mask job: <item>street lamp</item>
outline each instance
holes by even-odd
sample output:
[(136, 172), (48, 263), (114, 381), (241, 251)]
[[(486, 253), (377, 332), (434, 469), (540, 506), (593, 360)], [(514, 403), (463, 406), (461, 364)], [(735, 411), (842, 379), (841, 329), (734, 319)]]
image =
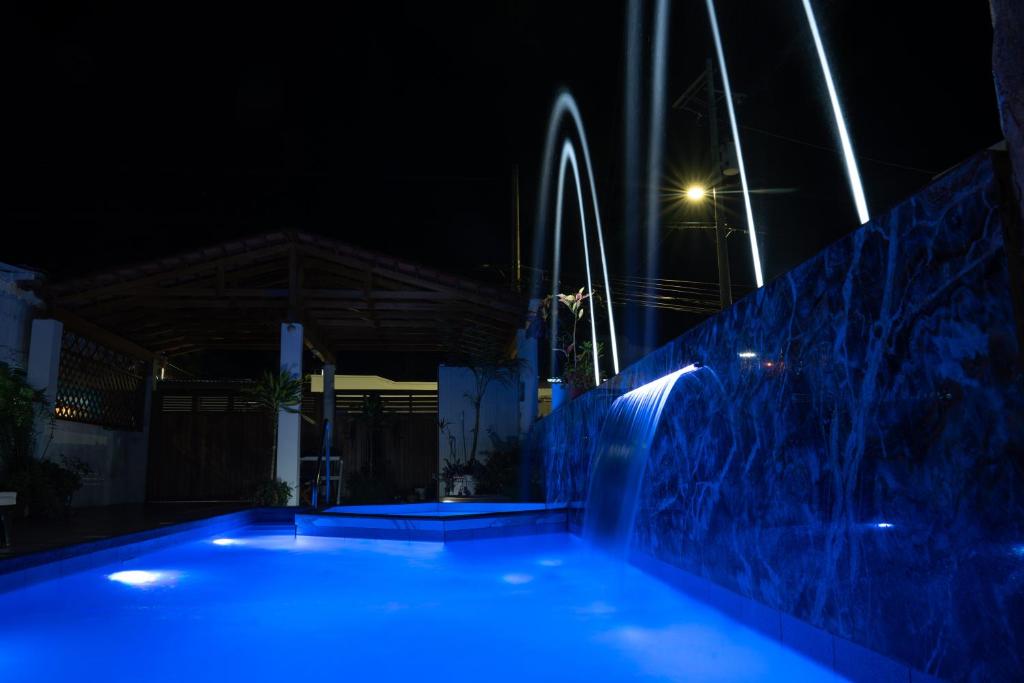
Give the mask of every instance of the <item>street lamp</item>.
[[(723, 226), (719, 224), (717, 206), (717, 189), (713, 184), (710, 189), (716, 238), (716, 247), (719, 276), (720, 302), (721, 308), (723, 309), (732, 304), (731, 285), (726, 238), (726, 234)], [(709, 194), (708, 188), (698, 184), (691, 184), (684, 191), (684, 196), (690, 203), (698, 203), (703, 201)]]
[(694, 202), (699, 202), (703, 200), (707, 194), (706, 188), (700, 185), (695, 184), (686, 188), (684, 194), (687, 200)]

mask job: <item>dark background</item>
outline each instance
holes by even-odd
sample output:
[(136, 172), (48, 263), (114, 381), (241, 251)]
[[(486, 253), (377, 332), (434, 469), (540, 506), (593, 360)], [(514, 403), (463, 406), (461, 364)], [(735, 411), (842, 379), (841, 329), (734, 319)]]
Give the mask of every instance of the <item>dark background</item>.
[[(624, 247), (622, 187), (625, 8), (616, 3), (570, 2), (392, 3), (343, 4), (330, 11), (283, 2), (275, 6), (124, 3), (27, 3), (16, 5), (1, 31), (6, 54), (2, 89), (5, 113), (2, 261), (43, 269), (57, 279), (271, 230), (295, 227), (493, 282), (507, 279), (511, 250), (513, 168), (519, 165), (526, 260), (547, 114), (558, 86), (568, 86), (580, 103), (590, 137), (613, 272), (622, 272)], [(991, 31), (987, 3), (817, 1), (815, 5), (848, 120), (872, 213), (880, 212), (926, 184), (932, 176), (1001, 138), (990, 69)], [(762, 3), (722, 0), (718, 13), (734, 89), (747, 97), (737, 113), (741, 124), (768, 132), (740, 131), (753, 188), (787, 191), (755, 196), (766, 279), (781, 274), (857, 225), (832, 127), (830, 111), (800, 2)], [(665, 220), (693, 217), (671, 194), (684, 181), (707, 174), (705, 123), (684, 112), (666, 111)], [(700, 72), (712, 49), (703, 2), (672, 2), (666, 99), (670, 104)], [(660, 239), (663, 277), (711, 281), (715, 279), (713, 243), (707, 234), (666, 230)], [(731, 238), (734, 282), (753, 284), (744, 235)], [(582, 258), (570, 244), (565, 255), (563, 290), (581, 286)], [(673, 337), (695, 317), (669, 319), (661, 336)], [(722, 208), (740, 219), (741, 203), (732, 198)]]

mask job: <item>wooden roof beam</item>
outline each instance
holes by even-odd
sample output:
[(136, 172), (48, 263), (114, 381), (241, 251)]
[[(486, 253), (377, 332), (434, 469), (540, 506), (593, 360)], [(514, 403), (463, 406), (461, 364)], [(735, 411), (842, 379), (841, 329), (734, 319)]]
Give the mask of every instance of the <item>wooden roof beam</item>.
[[(128, 291), (147, 284), (158, 284), (170, 278), (175, 278), (180, 281), (182, 277), (202, 272), (208, 276), (215, 275), (217, 264), (227, 267), (239, 263), (247, 264), (260, 259), (281, 255), (289, 247), (285, 244), (279, 244), (268, 247), (224, 256), (207, 261), (181, 266), (166, 264), (162, 270), (152, 273), (135, 273), (131, 271), (143, 269), (121, 269), (110, 274), (76, 279), (54, 287), (54, 292), (64, 304), (113, 292)], [(102, 280), (117, 279), (105, 285)], [(172, 282), (161, 286), (175, 286)], [(61, 295), (61, 290), (69, 293)]]
[(157, 357), (154, 352), (104, 328), (84, 319), (72, 312), (58, 307), (51, 308), (51, 314), (57, 319), (61, 321), (66, 329), (91, 339), (105, 346), (128, 355), (146, 360), (153, 360)]
[(305, 346), (324, 363), (336, 364), (336, 359), (330, 343), (317, 322), (309, 314), (304, 314), (301, 321), (303, 325), (303, 337)]

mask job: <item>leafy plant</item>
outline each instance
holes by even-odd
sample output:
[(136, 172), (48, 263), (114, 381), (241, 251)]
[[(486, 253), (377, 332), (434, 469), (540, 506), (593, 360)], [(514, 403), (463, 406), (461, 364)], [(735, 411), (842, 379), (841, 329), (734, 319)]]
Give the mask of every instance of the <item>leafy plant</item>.
[(48, 403), (43, 392), (29, 385), (24, 371), (0, 361), (0, 481), (9, 473), (21, 464), (34, 458), (37, 420), (47, 420), (52, 424), (52, 416), (47, 409)]
[(31, 458), (21, 461), (12, 472), (6, 485), (17, 491), (19, 504), (23, 505), (28, 514), (34, 517), (55, 518), (66, 515), (70, 509), (74, 494), (83, 487), (84, 477), (92, 473), (91, 468), (79, 459), (62, 457), (60, 461)]
[[(273, 434), (272, 439), (272, 451), (270, 476), (272, 481), (276, 481), (277, 463), (278, 417), (281, 412), (293, 414), (300, 413), (302, 396), (302, 380), (285, 369), (275, 373), (268, 371), (246, 392), (256, 404), (267, 411), (272, 421)], [(316, 424), (306, 416), (301, 416), (307, 421)]]
[(59, 478), (57, 481), (57, 486), (59, 493), (66, 497), (69, 505), (73, 494), (80, 490), (84, 484), (84, 478), (94, 473), (91, 466), (87, 463), (78, 458), (73, 457), (69, 457), (62, 455), (61, 458)]
[(518, 497), (519, 487), (520, 447), (518, 438), (513, 436), (503, 440), (494, 430), (488, 430), (492, 446), (491, 450), (487, 452), (488, 457), (479, 469), (476, 479), (476, 493), (484, 495), (498, 495), (510, 498)]
[(465, 398), (470, 401), (474, 411), (474, 419), (472, 431), (472, 445), (469, 451), (468, 462), (470, 466), (476, 463), (480, 432), (480, 418), (481, 406), (488, 387), (495, 382), (508, 386), (512, 385), (519, 376), (525, 364), (525, 359), (497, 357), (488, 359), (478, 359), (470, 365), (470, 369), (474, 376), (474, 388), (472, 393), (466, 393)]
[(441, 476), (445, 486), (445, 495), (457, 495), (464, 492), (457, 492), (455, 489), (455, 483), (458, 478), (473, 474), (473, 468), (469, 463), (458, 458), (446, 458), (441, 472)]
[(451, 431), (451, 423), (442, 417), (438, 422), (439, 434), (443, 437), (447, 437), (449, 456), (445, 458), (441, 473), (441, 479), (444, 484), (444, 495), (453, 495), (454, 480), (464, 474), (465, 462), (458, 456), (457, 449), (458, 439)]
[[(574, 394), (580, 393), (594, 385), (594, 340), (580, 342), (578, 338), (578, 326), (587, 316), (587, 300), (591, 298), (594, 305), (601, 299), (596, 292), (586, 293), (583, 287), (574, 293), (546, 297), (539, 309), (540, 322), (537, 327), (545, 329), (549, 318), (555, 318), (554, 306), (566, 306), (570, 314), (571, 326), (568, 330), (556, 330), (556, 346), (554, 350), (565, 359), (562, 377), (572, 389)], [(598, 343), (597, 350), (599, 359), (603, 352), (603, 345)]]
[[(578, 394), (594, 386), (595, 375), (594, 371), (593, 352), (594, 347), (591, 341), (586, 341), (581, 344), (573, 365), (567, 367), (564, 373), (564, 379), (569, 385), (574, 395)], [(603, 356), (604, 345), (600, 341), (597, 346), (597, 354), (598, 358)]]
[(291, 498), (292, 492), (292, 487), (288, 482), (281, 480), (275, 479), (258, 483), (253, 490), (252, 499), (255, 506), (286, 506)]

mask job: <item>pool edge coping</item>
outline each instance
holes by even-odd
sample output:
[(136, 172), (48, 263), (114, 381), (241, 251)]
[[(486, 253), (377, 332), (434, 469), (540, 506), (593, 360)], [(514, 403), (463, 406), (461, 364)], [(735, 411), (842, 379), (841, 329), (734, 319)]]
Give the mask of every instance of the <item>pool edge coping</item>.
[(346, 518), (368, 518), (381, 519), (442, 521), (487, 518), (497, 518), (509, 516), (523, 516), (531, 514), (540, 514), (566, 512), (570, 509), (566, 506), (549, 506), (542, 508), (537, 508), (488, 512), (469, 513), (454, 515), (400, 514), (343, 512), (331, 512), (327, 509), (322, 511), (297, 510), (295, 515)]

